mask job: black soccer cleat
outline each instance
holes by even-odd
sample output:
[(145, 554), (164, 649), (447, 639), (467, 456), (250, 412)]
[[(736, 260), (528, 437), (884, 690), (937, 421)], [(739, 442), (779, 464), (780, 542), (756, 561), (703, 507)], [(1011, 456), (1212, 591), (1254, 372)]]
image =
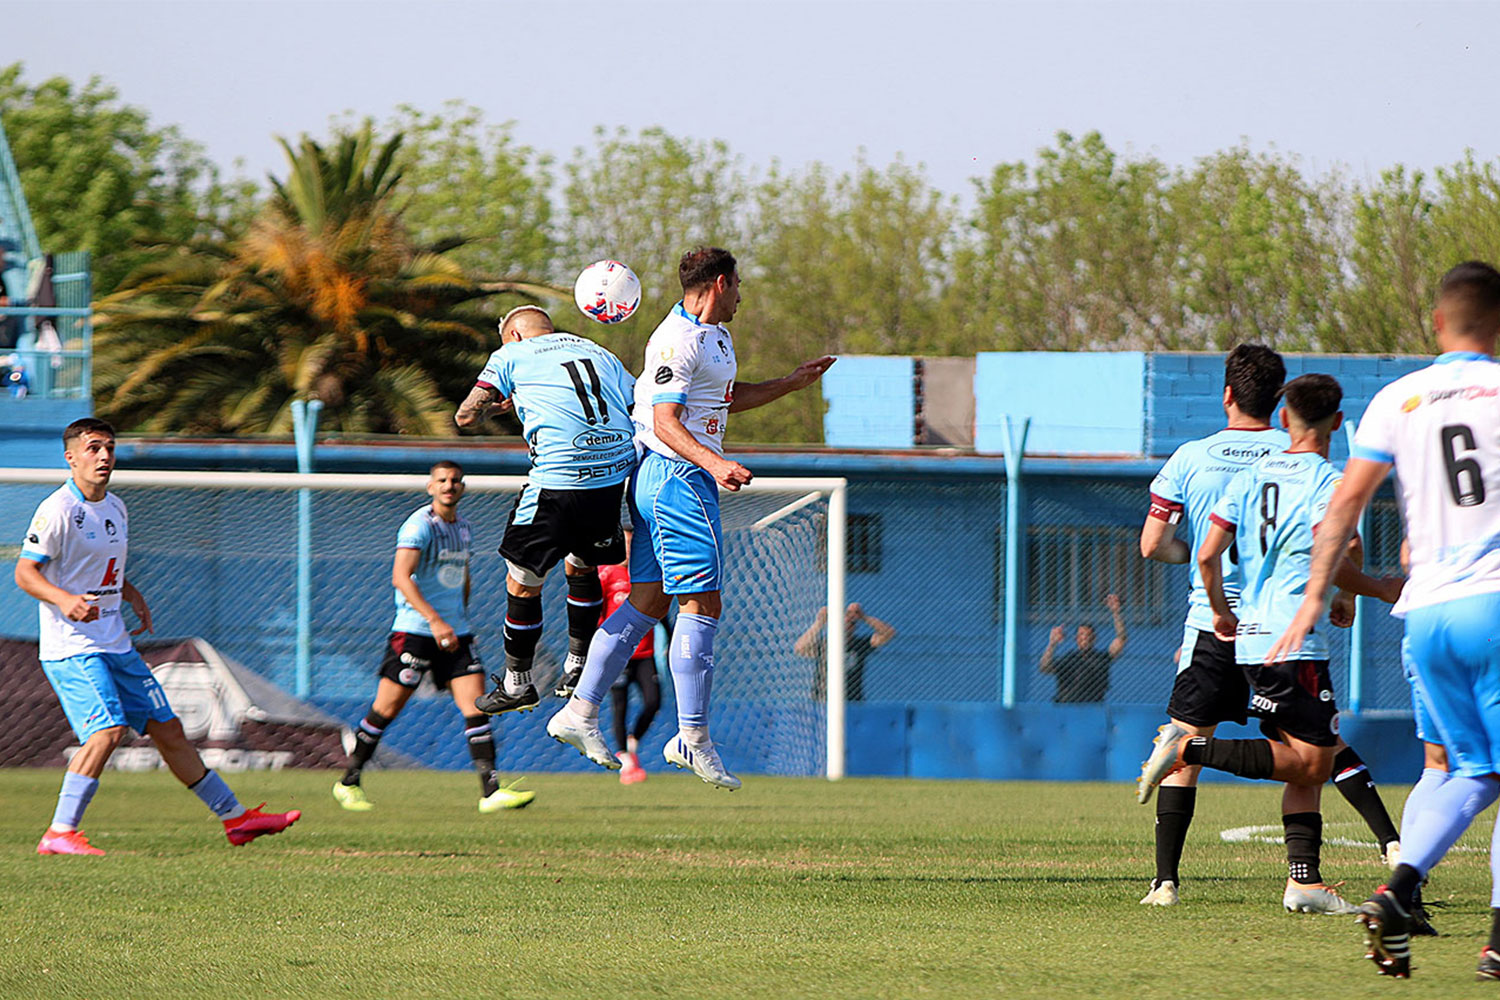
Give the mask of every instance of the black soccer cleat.
[(1479, 963), (1476, 970), (1476, 979), (1481, 982), (1500, 980), (1500, 953), (1486, 946), (1481, 952)]
[[(1438, 931), (1434, 928), (1430, 921), (1430, 913), (1422, 898), (1421, 885), (1413, 894), (1412, 906), (1407, 927), (1411, 936), (1440, 936)], [(1444, 905), (1440, 902), (1433, 905), (1440, 906)]]
[(558, 698), (567, 699), (571, 698), (577, 686), (584, 668), (581, 665), (565, 672), (558, 681), (553, 693)]
[(1399, 905), (1387, 887), (1381, 886), (1371, 898), (1358, 907), (1357, 920), (1365, 931), (1366, 957), (1376, 964), (1380, 974), (1397, 978), (1410, 978), (1410, 954), (1409, 915)]
[(516, 711), (530, 711), (539, 704), (540, 698), (533, 685), (528, 685), (520, 695), (510, 695), (504, 691), (503, 678), (498, 675), (491, 675), (491, 680), (496, 682), (496, 688), (479, 696), (474, 703), (478, 710), (490, 715), (495, 715)]

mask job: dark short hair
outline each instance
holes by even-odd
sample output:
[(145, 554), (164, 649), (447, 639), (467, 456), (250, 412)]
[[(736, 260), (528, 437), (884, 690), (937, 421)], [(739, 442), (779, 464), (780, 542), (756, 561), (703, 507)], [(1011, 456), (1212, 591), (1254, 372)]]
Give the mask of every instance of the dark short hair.
[(457, 471), (461, 477), (464, 471), (462, 466), (458, 462), (447, 459), (436, 461), (429, 470), (429, 476), (435, 476), (439, 470), (446, 469), (452, 469)]
[(720, 276), (727, 278), (733, 275), (737, 268), (736, 258), (726, 250), (718, 247), (699, 246), (682, 255), (679, 265), (679, 278), (684, 292), (693, 290), (711, 284)]
[(1274, 410), (1278, 396), (1286, 375), (1285, 365), (1279, 354), (1264, 345), (1254, 344), (1242, 344), (1233, 349), (1225, 360), (1225, 386), (1229, 388), (1234, 402), (1243, 413), (1257, 419), (1268, 419)]
[(1492, 266), (1482, 261), (1470, 260), (1459, 264), (1449, 270), (1441, 279), (1438, 301), (1455, 333), (1462, 335), (1491, 336), (1500, 328), (1500, 273)]
[(114, 428), (107, 422), (101, 419), (92, 417), (85, 417), (72, 422), (63, 430), (62, 437), (65, 448), (71, 445), (73, 441), (88, 433), (97, 432), (107, 434), (112, 437), (117, 436)]
[(1280, 393), (1291, 412), (1307, 425), (1315, 425), (1332, 417), (1339, 409), (1342, 399), (1342, 388), (1336, 379), (1326, 374), (1315, 373), (1303, 375), (1286, 384)]

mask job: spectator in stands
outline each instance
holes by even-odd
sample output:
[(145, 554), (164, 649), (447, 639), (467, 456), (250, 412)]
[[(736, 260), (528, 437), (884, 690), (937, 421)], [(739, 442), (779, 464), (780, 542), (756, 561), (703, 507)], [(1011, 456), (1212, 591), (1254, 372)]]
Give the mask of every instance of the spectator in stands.
[[(0, 315), (0, 350), (11, 350), (17, 345), (20, 333), (20, 322), (18, 317), (6, 315)], [(0, 286), (0, 310), (9, 308), (12, 304), (8, 295), (2, 286)]]
[[(865, 613), (859, 603), (850, 603), (845, 612), (845, 693), (847, 701), (861, 701), (864, 697), (864, 662), (871, 652), (882, 647), (896, 636), (896, 630), (889, 624)], [(826, 639), (827, 607), (819, 609), (812, 625), (795, 641), (794, 650), (799, 656), (817, 660), (812, 697), (822, 701), (826, 691)], [(870, 634), (858, 634), (855, 627), (862, 623), (871, 628)]]
[(1109, 685), (1110, 666), (1123, 650), (1127, 641), (1127, 632), (1121, 612), (1121, 602), (1117, 595), (1109, 593), (1104, 600), (1113, 620), (1114, 638), (1105, 650), (1096, 649), (1096, 631), (1092, 625), (1082, 624), (1077, 627), (1075, 637), (1077, 648), (1057, 659), (1055, 655), (1065, 636), (1065, 629), (1061, 624), (1053, 628), (1039, 664), (1039, 671), (1056, 677), (1055, 703), (1096, 703), (1104, 701)]

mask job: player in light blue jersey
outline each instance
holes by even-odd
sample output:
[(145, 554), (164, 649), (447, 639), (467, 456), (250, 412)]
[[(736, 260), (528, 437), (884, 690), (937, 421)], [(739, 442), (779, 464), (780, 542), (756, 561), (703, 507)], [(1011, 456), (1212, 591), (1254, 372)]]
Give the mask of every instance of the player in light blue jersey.
[(568, 652), (564, 668), (564, 685), (579, 674), (604, 600), (597, 567), (621, 562), (626, 555), (619, 517), (625, 484), (635, 467), (634, 427), (630, 416), (634, 380), (610, 351), (585, 338), (555, 330), (549, 315), (537, 306), (524, 306), (507, 313), (500, 325), (501, 347), (493, 353), (455, 418), (460, 427), (474, 426), (492, 412), (514, 407), (533, 459), (527, 485), (513, 506), (500, 548), (508, 566), (503, 673), (491, 676), (497, 686), (477, 701), (480, 710), (491, 714), (532, 709), (540, 701), (531, 671), (543, 623), (541, 591), (545, 576), (561, 560), (568, 586)]
[[(1151, 484), (1150, 506), (1140, 538), (1142, 556), (1176, 565), (1190, 561), (1188, 543), (1175, 535), (1184, 519), (1193, 540), (1201, 541), (1209, 532), (1211, 512), (1233, 478), (1257, 459), (1289, 447), (1288, 434), (1270, 423), (1285, 376), (1284, 362), (1273, 350), (1260, 345), (1239, 345), (1226, 357), (1223, 401), (1227, 428), (1179, 447)], [(1215, 637), (1211, 610), (1200, 572), (1194, 566), (1177, 672), (1167, 710), (1170, 722), (1160, 729), (1153, 753), (1185, 733), (1210, 737), (1221, 722), (1245, 723), (1251, 690), (1236, 659), (1234, 641)], [(1179, 896), (1181, 858), (1196, 805), (1197, 766), (1170, 773), (1156, 795), (1155, 842), (1156, 874), (1142, 904), (1175, 905)], [(1363, 817), (1385, 851), (1395, 843), (1398, 834), (1358, 753), (1341, 743), (1335, 767), (1336, 787)], [(1234, 547), (1221, 560), (1223, 587), (1232, 607), (1237, 603), (1240, 583)], [(1341, 595), (1335, 604), (1335, 624), (1352, 623), (1353, 595)], [(1154, 787), (1143, 781), (1138, 787), (1138, 801), (1148, 802)]]
[[(1142, 782), (1150, 785), (1180, 766), (1206, 766), (1244, 776), (1284, 781), (1283, 816), (1289, 871), (1283, 902), (1290, 911), (1351, 914), (1354, 908), (1323, 882), (1319, 868), (1322, 834), (1321, 785), (1330, 778), (1339, 749), (1338, 712), (1328, 668), (1328, 648), (1320, 635), (1305, 659), (1276, 665), (1263, 662), (1272, 640), (1293, 617), (1306, 584), (1314, 530), (1321, 520), (1340, 474), (1327, 460), (1330, 435), (1341, 424), (1341, 388), (1327, 375), (1304, 375), (1285, 386), (1282, 422), (1290, 430), (1290, 448), (1263, 457), (1233, 478), (1210, 515), (1211, 524), (1199, 548), (1197, 562), (1212, 611), (1215, 634), (1234, 643), (1237, 658), (1253, 690), (1251, 710), (1261, 721), (1266, 740), (1226, 740), (1186, 733), (1158, 748), (1143, 771)], [(1374, 580), (1345, 557), (1336, 582), (1350, 592), (1394, 601), (1401, 591), (1401, 579)], [(1238, 609), (1231, 607), (1223, 585), (1222, 556), (1233, 546), (1237, 548), (1241, 588)]]
[(641, 638), (677, 599), (680, 608), (668, 656), (677, 697), (679, 732), (664, 749), (667, 762), (693, 771), (710, 784), (733, 790), (741, 781), (724, 766), (708, 735), (714, 637), (721, 611), (724, 559), (718, 504), (719, 488), (735, 491), (752, 480), (750, 469), (723, 456), (723, 439), (729, 414), (757, 407), (813, 384), (835, 360), (829, 356), (806, 362), (785, 377), (757, 383), (738, 382), (733, 339), (725, 324), (733, 317), (740, 300), (740, 281), (734, 257), (723, 249), (700, 247), (684, 255), (678, 266), (684, 298), (659, 325), (646, 346), (646, 364), (636, 388), (635, 420), (645, 453), (632, 485), (631, 512), (635, 530), (630, 556), (630, 597), (600, 626), (590, 646), (586, 668), (571, 701), (548, 721), (548, 733), (605, 767), (619, 768), (598, 727), (598, 707)]
[(399, 528), (392, 571), (396, 612), (381, 666), (376, 696), (368, 713), (355, 730), (355, 744), (345, 773), (332, 789), (335, 799), (348, 811), (366, 811), (373, 808), (361, 785), (362, 773), (386, 731), (419, 686), (424, 675), (430, 675), (437, 689), (447, 688), (464, 719), (464, 736), (483, 789), (478, 809), (484, 813), (527, 806), (536, 793), (500, 785), (496, 770), (496, 754), (490, 718), (474, 705), (483, 690), (483, 666), (468, 617), (472, 528), (456, 510), (465, 490), (462, 467), (448, 459), (432, 465), (426, 491), (432, 501), (412, 513)]

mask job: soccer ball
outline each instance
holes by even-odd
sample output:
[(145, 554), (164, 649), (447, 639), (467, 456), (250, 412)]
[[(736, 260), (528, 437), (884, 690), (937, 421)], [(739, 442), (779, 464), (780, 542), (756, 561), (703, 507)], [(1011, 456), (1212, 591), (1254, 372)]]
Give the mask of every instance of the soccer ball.
[(633, 315), (640, 303), (641, 289), (639, 279), (629, 267), (617, 260), (601, 260), (586, 267), (576, 279), (574, 291), (576, 304), (583, 313), (599, 323), (609, 325), (621, 322)]

